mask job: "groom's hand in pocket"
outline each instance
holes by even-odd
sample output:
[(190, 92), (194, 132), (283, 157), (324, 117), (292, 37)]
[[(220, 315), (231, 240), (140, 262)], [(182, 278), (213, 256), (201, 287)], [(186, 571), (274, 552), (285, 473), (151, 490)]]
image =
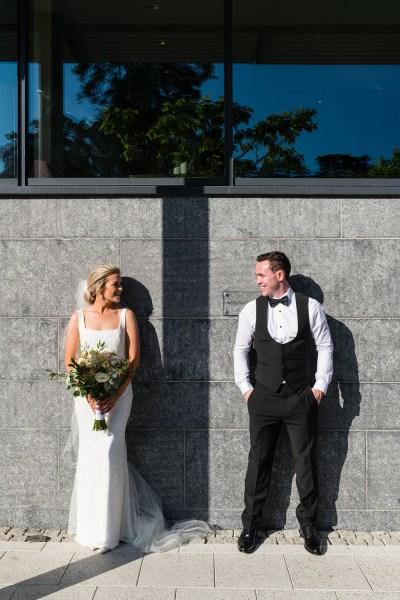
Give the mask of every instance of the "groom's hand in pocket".
[(243, 396), (246, 402), (248, 402), (248, 400), (253, 391), (253, 389), (251, 389), (249, 390), (243, 394)]

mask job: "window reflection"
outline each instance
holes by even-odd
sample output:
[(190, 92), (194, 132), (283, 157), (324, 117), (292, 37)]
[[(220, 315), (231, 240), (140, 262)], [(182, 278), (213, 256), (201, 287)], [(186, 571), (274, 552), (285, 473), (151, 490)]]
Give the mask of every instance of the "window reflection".
[(8, 5), (3, 7), (0, 13), (0, 179), (12, 179), (17, 177), (17, 129), (18, 125), (17, 120), (17, 32), (16, 3), (8, 3)]
[(343, 10), (320, 3), (303, 5), (292, 0), (284, 5), (262, 5), (254, 0), (244, 2), (237, 0), (234, 5), (234, 100), (237, 106), (247, 108), (247, 120), (240, 123), (234, 151), (234, 174), (238, 177), (400, 177), (400, 118), (398, 108), (400, 97), (400, 8), (387, 3), (367, 9), (362, 1), (356, 0)]
[(224, 172), (223, 84), (221, 64), (223, 58), (222, 3), (209, 0), (210, 10), (206, 6), (190, 8), (180, 0), (153, 5), (135, 1), (116, 0), (112, 3), (87, 1), (77, 4), (71, 0), (65, 1), (35, 0), (32, 18), (33, 29), (30, 71), (29, 101), (30, 113), (29, 141), (31, 149), (30, 177), (222, 177)]

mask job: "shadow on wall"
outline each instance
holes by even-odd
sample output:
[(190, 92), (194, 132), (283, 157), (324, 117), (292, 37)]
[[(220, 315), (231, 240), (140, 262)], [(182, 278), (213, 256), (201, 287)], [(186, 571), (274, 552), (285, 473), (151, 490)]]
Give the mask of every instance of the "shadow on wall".
[[(124, 278), (123, 304), (133, 309), (138, 318), (141, 346), (141, 361), (138, 376), (134, 383), (133, 407), (126, 434), (128, 457), (162, 499), (165, 517), (172, 520), (191, 518), (209, 518), (209, 340), (210, 333), (209, 306), (209, 280), (208, 203), (205, 198), (200, 211), (194, 214), (192, 208), (173, 198), (163, 198), (163, 239), (151, 241), (144, 247), (142, 260), (146, 260), (146, 253), (150, 247), (149, 260), (162, 262), (161, 276), (157, 282), (157, 300), (162, 307), (162, 318), (152, 318), (153, 304), (148, 289), (138, 281), (129, 277)], [(188, 222), (184, 231), (184, 210)], [(196, 227), (195, 233), (190, 228), (194, 222)]]
[[(318, 428), (319, 432), (317, 454), (318, 458), (319, 498), (318, 526), (322, 529), (329, 529), (338, 523), (337, 507), (343, 470), (348, 454), (350, 428), (355, 417), (359, 415), (361, 399), (357, 360), (353, 335), (345, 324), (327, 315), (334, 346), (333, 365), (333, 377), (327, 395), (320, 404)], [(286, 431), (282, 430), (276, 453), (269, 494), (264, 515), (264, 527), (269, 528), (283, 528), (286, 521), (286, 514), (290, 501), (294, 473)], [(315, 280), (300, 274), (290, 277), (290, 283), (293, 289), (314, 298), (322, 304), (324, 299), (322, 290)], [(348, 509), (354, 508), (352, 500), (345, 492), (339, 508)], [(316, 353), (315, 352), (314, 362), (316, 368)], [(344, 485), (349, 485), (349, 480)]]

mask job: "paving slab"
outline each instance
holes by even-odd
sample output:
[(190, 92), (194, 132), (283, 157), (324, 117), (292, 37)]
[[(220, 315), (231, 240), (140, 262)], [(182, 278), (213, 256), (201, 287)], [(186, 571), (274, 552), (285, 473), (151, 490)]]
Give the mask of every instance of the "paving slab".
[(0, 600), (10, 600), (17, 587), (18, 586), (0, 586)]
[(56, 555), (51, 553), (45, 554), (38, 552), (9, 551), (0, 559), (0, 584), (8, 584), (21, 583), (38, 585), (41, 584), (58, 584), (63, 576), (72, 557), (72, 553), (67, 553)]
[(250, 555), (238, 553), (234, 554), (215, 554), (215, 588), (258, 588), (281, 589), (289, 590), (293, 589), (285, 562), (284, 557), (271, 555), (266, 562), (265, 556), (257, 553)]
[(205, 554), (187, 554), (166, 553), (162, 554), (154, 554), (145, 556), (143, 562), (138, 583), (138, 587), (171, 587), (175, 588), (184, 587), (202, 588), (207, 587), (214, 587), (214, 575), (213, 556)]
[[(143, 555), (134, 550), (132, 546), (124, 545), (108, 553), (104, 554), (97, 552), (76, 552), (73, 557), (61, 581), (61, 586), (72, 585), (106, 585), (113, 586), (117, 581), (120, 586), (136, 586), (142, 562)], [(64, 554), (57, 555), (61, 558)]]
[(13, 551), (41, 552), (46, 544), (44, 543), (22, 542), (24, 541), (16, 542), (0, 541), (0, 552)]
[(400, 545), (388, 545), (383, 547), (383, 551), (386, 555), (393, 556), (400, 556)]
[(385, 548), (382, 546), (370, 546), (336, 545), (332, 545), (325, 548), (325, 555), (332, 556), (338, 555), (353, 556), (377, 556), (383, 558), (386, 556), (385, 552)]
[(12, 600), (39, 600), (43, 598), (47, 600), (91, 600), (94, 598), (96, 590), (96, 586), (70, 586), (66, 587), (43, 585), (29, 585), (18, 587)]
[(291, 591), (273, 590), (257, 590), (257, 600), (310, 600), (311, 597), (314, 600), (338, 600), (334, 591), (324, 590), (317, 591), (313, 590), (295, 590)]
[[(371, 587), (368, 582), (356, 560), (353, 556), (334, 555), (314, 556), (304, 554), (302, 555), (289, 555), (285, 556), (286, 562), (294, 589), (348, 590), (370, 590)], [(373, 557), (372, 561), (380, 560)]]
[(232, 589), (201, 589), (203, 590), (188, 588), (177, 588), (176, 600), (256, 600), (256, 591), (253, 589), (242, 589), (238, 590)]
[(337, 591), (336, 593), (338, 600), (400, 600), (400, 593), (396, 592), (383, 592), (367, 591), (363, 592), (351, 591)]
[(362, 556), (357, 557), (357, 561), (364, 574), (374, 591), (400, 591), (400, 557), (394, 557), (390, 556), (383, 558)]
[(205, 544), (189, 544), (179, 547), (179, 554), (197, 554), (230, 553), (235, 553), (239, 552), (238, 548), (236, 543), (232, 543), (212, 544), (209, 543)]
[(175, 596), (176, 590), (173, 588), (162, 589), (158, 588), (143, 588), (127, 587), (107, 586), (97, 587), (97, 591), (94, 600), (175, 600)]
[(48, 542), (43, 546), (42, 552), (47, 553), (47, 552), (58, 553), (68, 552), (71, 553), (80, 552), (80, 553), (84, 552), (88, 552), (88, 549), (79, 544), (75, 542)]

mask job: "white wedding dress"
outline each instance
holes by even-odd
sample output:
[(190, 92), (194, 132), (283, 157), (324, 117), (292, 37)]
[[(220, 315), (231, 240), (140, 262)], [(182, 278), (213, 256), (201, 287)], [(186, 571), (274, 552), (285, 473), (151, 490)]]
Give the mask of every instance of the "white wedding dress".
[[(79, 445), (75, 479), (71, 502), (68, 531), (75, 535), (75, 540), (81, 545), (93, 547), (114, 549), (121, 541), (135, 545), (138, 550), (145, 552), (167, 551), (206, 533), (210, 528), (204, 521), (191, 520), (178, 523), (171, 528), (166, 529), (160, 500), (132, 464), (127, 462), (127, 452), (125, 438), (125, 429), (130, 414), (132, 402), (132, 388), (129, 386), (106, 416), (107, 431), (92, 431), (95, 416), (85, 398), (76, 396), (74, 409), (78, 430)], [(112, 330), (92, 330), (86, 328), (83, 311), (78, 309), (80, 346), (96, 347), (99, 341), (105, 342), (107, 350), (116, 352), (122, 356), (126, 356), (125, 338), (125, 318), (127, 309), (122, 309), (119, 328)]]

